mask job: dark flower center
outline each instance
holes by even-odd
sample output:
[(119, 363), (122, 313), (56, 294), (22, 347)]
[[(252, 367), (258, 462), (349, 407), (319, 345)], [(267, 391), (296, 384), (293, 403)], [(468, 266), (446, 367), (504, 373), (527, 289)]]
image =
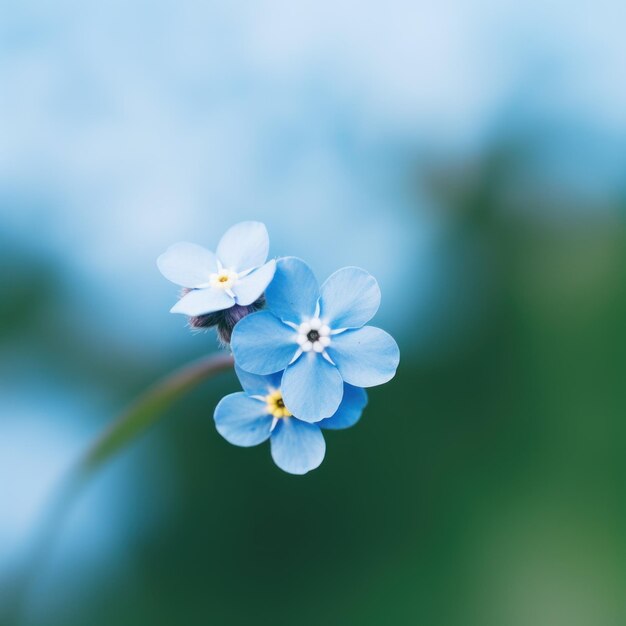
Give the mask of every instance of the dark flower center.
[(283, 409), (285, 406), (284, 402), (281, 397), (275, 401), (277, 407), (281, 409)]
[(316, 330), (310, 330), (307, 335), (307, 339), (313, 343), (315, 343), (320, 337), (320, 333)]

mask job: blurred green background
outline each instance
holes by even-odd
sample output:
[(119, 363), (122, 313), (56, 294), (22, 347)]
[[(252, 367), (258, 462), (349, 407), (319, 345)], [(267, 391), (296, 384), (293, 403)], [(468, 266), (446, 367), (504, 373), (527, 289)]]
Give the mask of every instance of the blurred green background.
[[(362, 8), (381, 51), (395, 39), (411, 41), (421, 18), (441, 29), (423, 45), (434, 54), (426, 61), (408, 43), (368, 75), (369, 55), (357, 56), (332, 45), (347, 39), (369, 51), (350, 10), (328, 23), (307, 5), (304, 19), (285, 5), (269, 3), (282, 20), (270, 27), (256, 11), (193, 6), (169, 23), (174, 7), (83, 9), (76, 18), (64, 3), (58, 16), (12, 9), (3, 47), (9, 84), (20, 87), (3, 106), (5, 136), (0, 183), (0, 579), (0, 601), (6, 601), (49, 494), (80, 451), (139, 391), (177, 366), (217, 348), (212, 334), (190, 334), (181, 319), (167, 315), (176, 292), (159, 277), (153, 261), (165, 245), (182, 238), (213, 246), (225, 226), (246, 217), (267, 221), (274, 253), (309, 258), (320, 279), (340, 265), (361, 264), (380, 277), (384, 300), (377, 322), (397, 337), (403, 358), (395, 380), (370, 392), (370, 406), (354, 429), (326, 433), (327, 457), (320, 468), (302, 478), (281, 473), (272, 463), (267, 445), (245, 450), (228, 445), (214, 430), (211, 413), (221, 396), (238, 388), (232, 373), (204, 384), (175, 406), (156, 428), (116, 459), (81, 496), (32, 587), (20, 624), (47, 626), (246, 624), (286, 625), (617, 626), (626, 623), (626, 178), (626, 119), (615, 108), (625, 97), (616, 82), (594, 83), (578, 66), (577, 45), (607, 73), (624, 57), (613, 36), (611, 13), (590, 31), (585, 16), (568, 15), (558, 48), (541, 49), (541, 19), (530, 16), (521, 26), (515, 8), (501, 10), (508, 34), (535, 36), (520, 49), (489, 30), (500, 60), (480, 55), (468, 62), (482, 81), (462, 88), (452, 113), (433, 117), (436, 103), (454, 95), (435, 78), (465, 57), (451, 42), (462, 33), (478, 46), (490, 4), (477, 2), (469, 13), (448, 5), (434, 19), (427, 8), (399, 3), (398, 21), (379, 23), (375, 9)], [(509, 90), (486, 79), (535, 55), (530, 76), (521, 70)], [(422, 86), (375, 98), (391, 69)], [(469, 116), (468, 103), (500, 89), (501, 96)], [(419, 108), (433, 83), (433, 105)], [(226, 23), (236, 43), (218, 35)], [(587, 107), (592, 92), (601, 104)], [(29, 126), (44, 132), (20, 135)]]

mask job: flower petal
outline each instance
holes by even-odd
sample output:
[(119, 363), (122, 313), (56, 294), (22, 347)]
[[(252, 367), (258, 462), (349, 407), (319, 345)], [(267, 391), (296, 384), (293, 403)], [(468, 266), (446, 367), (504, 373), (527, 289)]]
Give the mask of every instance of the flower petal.
[(303, 261), (295, 257), (286, 257), (278, 260), (273, 281), (269, 285), (265, 293), (268, 309), (283, 320), (299, 324), (303, 319), (313, 317), (319, 297), (319, 288), (318, 283), (310, 267)]
[(278, 422), (270, 438), (272, 457), (277, 466), (286, 472), (293, 474), (301, 475), (318, 467), (324, 459), (326, 446), (323, 436), (318, 426), (301, 421), (295, 418), (281, 418)]
[(235, 364), (235, 370), (240, 383), (244, 391), (250, 396), (266, 396), (273, 390), (279, 390), (282, 377), (282, 371), (271, 375), (262, 375), (252, 374), (243, 370)]
[(267, 263), (235, 283), (232, 290), (235, 295), (237, 303), (242, 306), (246, 306), (256, 301), (263, 293), (272, 279), (274, 275), (276, 263), (273, 259)]
[(236, 362), (241, 369), (254, 374), (271, 374), (285, 369), (297, 351), (296, 332), (282, 322), (278, 318), (268, 311), (261, 311), (244, 317), (234, 328), (231, 340), (231, 346)]
[(172, 282), (181, 286), (192, 288), (208, 283), (210, 275), (217, 271), (216, 257), (212, 252), (196, 244), (185, 242), (180, 242), (169, 247), (167, 251), (160, 256), (157, 261), (158, 268), (165, 277)]
[(321, 428), (335, 430), (349, 428), (358, 422), (367, 403), (367, 392), (361, 388), (346, 384), (344, 387), (344, 395), (340, 407), (332, 417), (325, 419), (318, 423)]
[(196, 289), (191, 291), (181, 298), (175, 306), (171, 310), (172, 313), (181, 313), (192, 317), (206, 314), (230, 308), (235, 304), (235, 300), (222, 289), (218, 289), (211, 287), (201, 289)]
[(369, 326), (349, 331), (333, 336), (331, 345), (327, 349), (330, 356), (336, 364), (345, 382), (360, 387), (369, 387), (378, 385), (388, 382), (395, 374), (399, 361), (399, 349), (394, 339), (387, 333), (381, 329)]
[(237, 224), (228, 229), (219, 242), (216, 253), (217, 257), (225, 268), (240, 272), (263, 265), (267, 259), (269, 248), (269, 238), (267, 230), (263, 223), (254, 221), (245, 221)]
[(380, 289), (376, 280), (365, 270), (355, 267), (346, 267), (337, 271), (329, 277), (321, 287), (320, 305), (321, 309), (320, 316), (331, 328), (359, 328), (372, 319), (379, 307), (381, 298)]
[(224, 397), (218, 404), (215, 410), (214, 417), (217, 431), (231, 444), (246, 447), (257, 445), (268, 439), (270, 435), (273, 418), (267, 413), (265, 403), (257, 399), (251, 398), (241, 391)]
[(304, 354), (287, 368), (283, 376), (281, 388), (285, 405), (294, 416), (301, 420), (309, 422), (317, 422), (324, 418), (330, 417), (337, 411), (343, 396), (343, 383), (342, 378), (337, 368), (324, 359), (322, 355), (312, 351)]

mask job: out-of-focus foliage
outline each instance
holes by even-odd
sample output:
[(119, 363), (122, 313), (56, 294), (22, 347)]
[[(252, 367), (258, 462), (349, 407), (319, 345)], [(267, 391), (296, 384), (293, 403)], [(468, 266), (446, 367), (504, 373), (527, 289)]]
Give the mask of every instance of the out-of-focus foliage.
[[(448, 282), (439, 290), (449, 312), (436, 323), (448, 327), (450, 333), (437, 332), (442, 349), (426, 359), (406, 332), (399, 376), (383, 390), (372, 390), (370, 407), (356, 429), (328, 434), (329, 455), (322, 467), (304, 479), (285, 475), (274, 468), (266, 449), (239, 450), (228, 445), (212, 430), (211, 410), (225, 389), (237, 386), (233, 375), (200, 388), (171, 412), (171, 417), (149, 436), (150, 455), (138, 457), (127, 471), (148, 473), (163, 457), (170, 468), (163, 487), (173, 499), (164, 524), (148, 534), (134, 533), (130, 542), (115, 547), (116, 558), (98, 568), (77, 598), (62, 558), (42, 576), (31, 611), (32, 624), (273, 624), (357, 624), (614, 625), (624, 620), (625, 547), (626, 395), (622, 381), (626, 354), (626, 233), (619, 217), (620, 205), (600, 219), (590, 206), (585, 218), (565, 224), (548, 219), (553, 199), (544, 196), (543, 213), (531, 215), (515, 210), (524, 199), (508, 197), (509, 182), (520, 171), (514, 146), (496, 147), (479, 162), (420, 164), (418, 177), (448, 220), (440, 254)], [(115, 351), (101, 342), (80, 340), (88, 326), (50, 327), (55, 311), (63, 308), (51, 289), (46, 306), (31, 313), (25, 345), (38, 344), (37, 353), (71, 377), (82, 361), (93, 362), (94, 370), (82, 374), (93, 386), (122, 400), (152, 377), (155, 368), (134, 352)], [(40, 262), (20, 263), (19, 281), (25, 301), (39, 290)], [(25, 333), (22, 317), (3, 309), (3, 336)], [(131, 497), (139, 528), (146, 498), (159, 498), (158, 489), (144, 494), (138, 486)], [(196, 336), (198, 345), (211, 346), (211, 336)], [(472, 332), (458, 333), (470, 315)], [(65, 332), (65, 349), (60, 352), (58, 332)], [(178, 355), (159, 364), (165, 368), (184, 356)]]

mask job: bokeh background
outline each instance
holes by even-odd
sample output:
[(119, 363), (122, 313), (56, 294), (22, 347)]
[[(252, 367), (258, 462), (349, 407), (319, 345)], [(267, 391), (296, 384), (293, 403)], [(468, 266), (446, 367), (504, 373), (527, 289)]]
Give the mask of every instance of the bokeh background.
[(176, 405), (160, 424), (108, 466), (79, 499), (32, 586), (19, 624), (45, 626), (275, 625), (619, 626), (626, 623), (626, 78), (625, 4), (617, 0), (576, 1), (358, 2), (38, 2), (0, 2), (0, 603), (9, 600), (13, 581), (54, 487), (79, 453), (119, 411), (156, 378), (217, 347), (213, 334), (191, 334), (182, 317), (168, 315), (177, 290), (156, 271), (155, 259), (172, 241), (191, 240), (212, 248), (227, 226), (242, 219), (260, 219), (269, 227), (273, 254), (307, 258), (321, 279), (342, 265), (361, 265), (378, 277), (385, 298), (376, 322), (398, 337), (403, 361), (394, 382), (370, 392), (370, 406), (355, 429), (327, 434), (327, 460), (305, 478), (282, 474), (272, 463), (267, 445), (245, 450), (230, 446), (213, 430), (212, 411), (220, 396), (238, 389), (230, 373), (205, 384)]

